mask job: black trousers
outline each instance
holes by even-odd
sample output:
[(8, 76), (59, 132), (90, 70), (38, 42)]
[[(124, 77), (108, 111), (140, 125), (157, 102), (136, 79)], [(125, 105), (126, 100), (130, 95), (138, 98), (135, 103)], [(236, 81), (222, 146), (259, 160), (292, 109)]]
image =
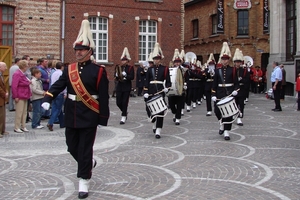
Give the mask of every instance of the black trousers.
[(242, 118), (241, 116), (242, 119), (244, 115), (244, 101), (246, 97), (242, 96), (237, 96), (235, 97), (235, 101), (237, 105), (237, 106), (242, 114)]
[(211, 90), (205, 90), (206, 101), (206, 105), (207, 111), (212, 111), (211, 98), (212, 97), (211, 94)]
[(86, 128), (70, 128), (66, 127), (65, 133), (66, 139), (66, 143), (68, 147), (68, 151), (73, 157), (77, 162), (78, 166), (77, 173), (77, 177), (80, 178), (86, 179), (90, 179), (92, 175), (92, 167), (93, 151), (93, 147), (95, 139), (97, 128), (98, 127)]
[[(220, 111), (218, 107), (216, 101), (214, 104), (214, 112), (218, 120), (221, 120), (221, 122), (230, 122), (234, 119), (232, 117), (224, 118), (223, 119)], [(232, 126), (232, 123), (228, 123), (230, 124), (224, 124), (224, 130), (231, 130)]]
[(128, 103), (129, 101), (130, 91), (124, 91), (126, 92), (118, 91), (116, 93), (116, 103), (118, 107), (121, 111), (121, 116), (127, 116)]
[(191, 88), (189, 89), (188, 87), (187, 93), (186, 104), (189, 106), (191, 106), (191, 102), (196, 102), (197, 100), (199, 89), (200, 88)]
[[(276, 84), (276, 88), (277, 89), (273, 90), (274, 98), (275, 105), (275, 109), (280, 109), (280, 110), (282, 109), (280, 104), (280, 100), (281, 86), (281, 81), (278, 81), (277, 86)], [(273, 87), (275, 83), (276, 82), (272, 82), (272, 89)]]
[(179, 96), (169, 96), (168, 99), (170, 108), (172, 112), (172, 114), (175, 114), (175, 118), (177, 119), (181, 119), (181, 111), (183, 107), (184, 103), (185, 96), (183, 95)]

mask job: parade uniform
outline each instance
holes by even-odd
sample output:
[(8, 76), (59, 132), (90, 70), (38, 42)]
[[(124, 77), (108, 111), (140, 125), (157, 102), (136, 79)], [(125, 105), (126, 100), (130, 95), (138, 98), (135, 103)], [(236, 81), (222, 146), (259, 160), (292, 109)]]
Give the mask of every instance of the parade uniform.
[(142, 96), (142, 94), (145, 82), (146, 74), (146, 72), (144, 68), (142, 67), (138, 67), (137, 71), (136, 72), (136, 86), (138, 89), (138, 96)]
[(200, 71), (195, 69), (196, 70), (188, 70), (185, 74), (185, 79), (187, 83), (187, 94), (186, 98), (187, 110), (188, 113), (190, 111), (190, 107), (193, 101), (193, 107), (196, 107), (196, 102), (198, 97), (199, 87), (200, 89), (199, 82), (202, 77), (202, 75)]
[(121, 111), (121, 116), (127, 116), (128, 103), (129, 101), (130, 94), (132, 87), (132, 81), (134, 78), (134, 70), (133, 66), (128, 65), (125, 65), (121, 66), (121, 71), (126, 73), (126, 76), (124, 77), (116, 77), (117, 82), (118, 81), (116, 89), (116, 103), (118, 107)]
[[(220, 100), (230, 95), (233, 91), (238, 89), (239, 88), (237, 75), (236, 74), (235, 68), (231, 67), (228, 64), (227, 66), (223, 66), (219, 68), (216, 70), (216, 74), (214, 78), (212, 93), (212, 96), (216, 96), (216, 98)], [(230, 122), (232, 121), (232, 117), (224, 118), (223, 119), (220, 111), (217, 105), (217, 102), (215, 102), (214, 107), (214, 111), (216, 116), (219, 121), (220, 119), (222, 123), (225, 122), (225, 123)], [(224, 124), (224, 130), (228, 130), (227, 131), (231, 130), (232, 124), (233, 123), (228, 123), (230, 124)]]
[(215, 72), (213, 71), (214, 72), (209, 72), (209, 70), (207, 67), (205, 70), (205, 92), (206, 102), (207, 114), (205, 115), (210, 116), (212, 111), (211, 98), (212, 97), (211, 92), (213, 84)]

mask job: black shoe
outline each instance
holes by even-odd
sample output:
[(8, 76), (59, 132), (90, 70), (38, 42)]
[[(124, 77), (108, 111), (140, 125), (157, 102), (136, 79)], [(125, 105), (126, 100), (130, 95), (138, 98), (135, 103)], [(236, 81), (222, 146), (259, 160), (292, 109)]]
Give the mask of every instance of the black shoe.
[(224, 132), (224, 130), (219, 130), (219, 135), (222, 135)]
[(120, 122), (121, 125), (125, 124), (125, 122), (121, 121)]
[(88, 192), (79, 192), (78, 195), (79, 200), (80, 199), (84, 199), (88, 197)]
[(180, 125), (180, 123), (178, 122), (176, 122), (175, 125)]
[(155, 134), (155, 137), (156, 139), (160, 139), (161, 136), (157, 134), (156, 136)]
[(187, 110), (187, 112), (190, 112), (190, 110)]
[(13, 110), (8, 110), (11, 112), (15, 111), (15, 109), (11, 109)]
[(282, 109), (275, 109), (272, 111), (277, 112), (282, 111)]
[(230, 137), (229, 136), (225, 136), (224, 139), (226, 140), (230, 140)]

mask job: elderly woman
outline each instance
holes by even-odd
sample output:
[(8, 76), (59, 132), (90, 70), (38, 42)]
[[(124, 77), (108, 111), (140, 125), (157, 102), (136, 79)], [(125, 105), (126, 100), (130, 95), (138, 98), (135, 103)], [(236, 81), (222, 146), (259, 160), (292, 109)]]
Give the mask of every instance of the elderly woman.
[(28, 130), (25, 125), (26, 125), (27, 109), (27, 102), (30, 98), (32, 94), (31, 91), (30, 87), (31, 81), (26, 77), (25, 73), (28, 68), (29, 68), (28, 61), (24, 60), (20, 60), (18, 64), (19, 68), (13, 75), (12, 84), (11, 86), (12, 90), (12, 97), (15, 101), (15, 105), (16, 109), (15, 114), (15, 125), (14, 132), (20, 133), (27, 132), (28, 132)]

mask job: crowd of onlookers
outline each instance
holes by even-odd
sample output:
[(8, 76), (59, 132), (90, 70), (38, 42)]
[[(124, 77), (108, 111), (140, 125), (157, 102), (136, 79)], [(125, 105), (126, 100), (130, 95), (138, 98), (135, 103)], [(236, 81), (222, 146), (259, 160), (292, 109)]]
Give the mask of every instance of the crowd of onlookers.
[(53, 123), (59, 123), (61, 128), (64, 128), (64, 122), (62, 109), (66, 92), (65, 91), (55, 99), (52, 104), (51, 112), (44, 110), (41, 106), (44, 95), (55, 81), (61, 76), (64, 65), (65, 64), (58, 60), (51, 60), (49, 61), (45, 58), (38, 59), (36, 66), (29, 67), (30, 60), (30, 56), (26, 55), (21, 58), (15, 58), (14, 65), (12, 65), (9, 71), (9, 84), (10, 88), (9, 103), (9, 111), (15, 111), (15, 121), (14, 132), (21, 133), (30, 131), (26, 127), (26, 123), (31, 122), (31, 129), (41, 129), (45, 127), (41, 124), (41, 120), (49, 119), (47, 126), (50, 131), (53, 131)]

